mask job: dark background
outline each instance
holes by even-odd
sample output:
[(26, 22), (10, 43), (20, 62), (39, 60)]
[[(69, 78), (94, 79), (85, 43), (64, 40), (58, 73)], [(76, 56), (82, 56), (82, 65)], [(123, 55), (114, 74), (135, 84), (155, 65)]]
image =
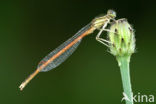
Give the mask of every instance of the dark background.
[(156, 96), (156, 68), (155, 64), (156, 52), (156, 33), (155, 29), (156, 25), (156, 12), (155, 3), (142, 0), (129, 1), (123, 0), (104, 0), (102, 1), (96, 0), (45, 0), (41, 1), (37, 0), (6, 1), (0, 1), (0, 76), (0, 104), (74, 104), (121, 104), (122, 92), (123, 92), (119, 68), (115, 59), (111, 54), (107, 52), (108, 48), (94, 40), (98, 31), (97, 31), (83, 39), (83, 40), (75, 53), (65, 62), (54, 70), (46, 73), (41, 73), (34, 78), (22, 92), (18, 88), (22, 81), (31, 73), (35, 70), (38, 63), (43, 57), (73, 35), (80, 29), (91, 21), (95, 17), (101, 14), (105, 14), (108, 9), (114, 9), (117, 13), (117, 18), (127, 18), (128, 20), (133, 26), (136, 32), (136, 37), (137, 43), (136, 47), (137, 51), (132, 57), (131, 62), (131, 75), (133, 91), (136, 94), (140, 93), (143, 94)]

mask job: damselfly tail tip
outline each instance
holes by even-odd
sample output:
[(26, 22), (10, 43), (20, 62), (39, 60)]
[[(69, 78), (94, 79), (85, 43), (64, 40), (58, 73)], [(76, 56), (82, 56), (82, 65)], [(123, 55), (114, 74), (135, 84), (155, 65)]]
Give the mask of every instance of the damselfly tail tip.
[(20, 90), (22, 91), (24, 89), (25, 85), (25, 83), (22, 83), (19, 87)]
[(37, 69), (38, 70), (35, 70), (28, 78), (27, 77), (23, 83), (22, 81), (22, 83), (19, 87), (21, 91), (22, 91), (27, 84), (41, 71)]

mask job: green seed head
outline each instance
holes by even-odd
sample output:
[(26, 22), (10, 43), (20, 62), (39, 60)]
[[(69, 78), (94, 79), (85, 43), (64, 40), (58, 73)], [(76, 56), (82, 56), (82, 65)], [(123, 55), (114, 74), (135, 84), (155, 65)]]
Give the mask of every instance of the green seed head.
[(135, 39), (134, 32), (131, 26), (127, 21), (126, 19), (121, 19), (117, 20), (114, 24), (111, 25), (109, 34), (108, 35), (110, 43), (109, 46), (110, 46), (110, 50), (111, 54), (113, 54), (115, 56), (131, 56), (131, 54), (135, 52)]

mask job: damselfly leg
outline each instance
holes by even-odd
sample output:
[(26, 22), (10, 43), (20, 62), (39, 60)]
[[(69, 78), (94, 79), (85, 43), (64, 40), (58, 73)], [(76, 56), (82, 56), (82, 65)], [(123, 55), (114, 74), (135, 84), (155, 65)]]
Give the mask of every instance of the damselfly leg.
[[(101, 36), (103, 31), (105, 31), (117, 34), (117, 32), (110, 31), (109, 29), (106, 29), (107, 25), (111, 23), (109, 22), (105, 24), (104, 24), (102, 28), (100, 30), (96, 36), (96, 40), (101, 43), (108, 47), (109, 47), (109, 44), (113, 44), (111, 42), (107, 40), (100, 37)], [(112, 18), (113, 22), (117, 22), (115, 21), (117, 20), (113, 19)]]

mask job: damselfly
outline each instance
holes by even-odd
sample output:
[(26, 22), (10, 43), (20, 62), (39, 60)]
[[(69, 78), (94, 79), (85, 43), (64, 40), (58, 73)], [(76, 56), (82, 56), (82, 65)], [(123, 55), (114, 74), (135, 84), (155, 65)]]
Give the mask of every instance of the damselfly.
[(40, 72), (46, 72), (55, 68), (58, 66), (68, 58), (76, 49), (80, 43), (83, 37), (84, 37), (94, 32), (94, 30), (99, 29), (101, 29), (97, 36), (96, 35), (96, 40), (106, 45), (105, 42), (107, 42), (107, 41), (101, 38), (100, 37), (100, 36), (102, 32), (106, 27), (109, 22), (110, 24), (110, 20), (113, 20), (116, 16), (116, 12), (112, 10), (108, 10), (106, 15), (98, 17), (94, 19), (87, 25), (80, 30), (73, 36), (66, 41), (57, 48), (50, 53), (44, 58), (42, 59), (38, 65), (36, 70), (19, 86), (20, 90), (24, 90), (23, 89), (28, 83), (34, 77)]

